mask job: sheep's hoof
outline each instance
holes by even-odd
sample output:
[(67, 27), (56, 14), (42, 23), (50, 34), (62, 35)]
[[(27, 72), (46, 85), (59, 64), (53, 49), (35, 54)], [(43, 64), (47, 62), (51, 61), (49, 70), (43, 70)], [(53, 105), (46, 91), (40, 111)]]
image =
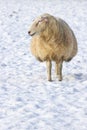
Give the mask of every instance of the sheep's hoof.
[(58, 81), (62, 81), (62, 76), (59, 76), (58, 74)]
[(62, 79), (57, 79), (60, 81), (62, 81)]
[(52, 82), (52, 79), (48, 79), (48, 81)]

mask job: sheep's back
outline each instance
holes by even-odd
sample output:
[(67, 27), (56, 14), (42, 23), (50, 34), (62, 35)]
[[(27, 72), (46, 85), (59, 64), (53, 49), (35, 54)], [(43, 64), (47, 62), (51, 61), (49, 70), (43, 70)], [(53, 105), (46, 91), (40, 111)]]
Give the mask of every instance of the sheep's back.
[(63, 57), (64, 57), (64, 60), (68, 61), (67, 60), (72, 58), (76, 55), (77, 51), (77, 41), (74, 34), (72, 30), (69, 26), (64, 20), (60, 19), (58, 19), (59, 26), (59, 30), (60, 32), (58, 33), (62, 33), (59, 35), (61, 35), (60, 39), (62, 36), (62, 44), (64, 45), (65, 49), (65, 53)]

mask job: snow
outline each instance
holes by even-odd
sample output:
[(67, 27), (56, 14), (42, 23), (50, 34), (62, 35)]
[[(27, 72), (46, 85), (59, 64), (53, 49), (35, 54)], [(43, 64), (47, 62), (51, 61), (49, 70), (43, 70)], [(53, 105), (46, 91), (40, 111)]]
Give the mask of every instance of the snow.
[[(54, 0), (55, 1), (49, 0), (16, 0), (1, 0), (0, 3), (0, 130), (87, 130), (87, 57), (87, 0)], [(78, 53), (76, 57), (72, 61), (68, 63), (64, 63), (63, 68), (63, 81), (59, 82), (55, 77), (54, 70), (54, 62), (53, 65), (53, 70), (52, 74), (53, 82), (48, 82), (46, 78), (46, 67), (45, 63), (39, 63), (31, 53), (30, 50), (30, 43), (31, 37), (28, 36), (28, 29), (31, 24), (33, 19), (34, 19), (38, 16), (44, 13), (49, 13), (55, 16), (63, 18), (72, 28), (77, 38), (78, 44)]]

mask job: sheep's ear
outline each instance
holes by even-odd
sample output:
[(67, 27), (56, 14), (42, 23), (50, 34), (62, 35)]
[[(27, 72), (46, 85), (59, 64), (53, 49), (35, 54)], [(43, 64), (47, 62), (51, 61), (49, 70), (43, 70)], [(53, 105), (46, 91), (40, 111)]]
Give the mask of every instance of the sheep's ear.
[(45, 22), (48, 23), (48, 18), (46, 17), (41, 17), (41, 21), (40, 19), (39, 23)]
[(44, 22), (48, 23), (48, 17), (44, 17), (46, 16), (42, 17), (43, 21), (46, 21)]
[(47, 24), (48, 22), (48, 18), (45, 18), (44, 20)]

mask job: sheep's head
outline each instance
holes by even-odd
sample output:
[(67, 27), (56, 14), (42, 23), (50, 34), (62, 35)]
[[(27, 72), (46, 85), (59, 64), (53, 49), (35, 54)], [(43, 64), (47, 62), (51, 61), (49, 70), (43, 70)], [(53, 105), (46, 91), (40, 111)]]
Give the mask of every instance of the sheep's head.
[(40, 16), (39, 18), (35, 19), (28, 32), (28, 34), (31, 36), (35, 36), (33, 35), (39, 34), (45, 30), (48, 25), (48, 17), (46, 16)]

